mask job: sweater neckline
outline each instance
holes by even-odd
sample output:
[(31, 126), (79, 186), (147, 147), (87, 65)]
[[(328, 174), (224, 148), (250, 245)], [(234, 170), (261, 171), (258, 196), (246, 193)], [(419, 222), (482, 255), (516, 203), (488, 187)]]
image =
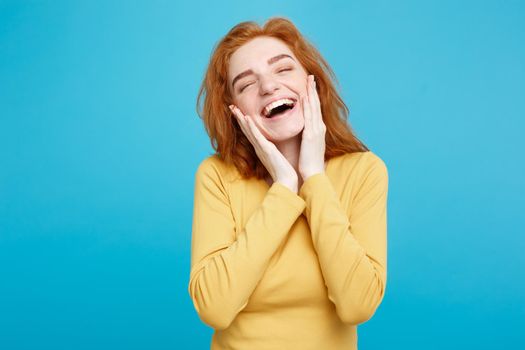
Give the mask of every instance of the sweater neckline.
[[(329, 170), (332, 159), (335, 159), (333, 158), (332, 158), (327, 161), (325, 161), (325, 168), (324, 173), (327, 174), (329, 173)], [(271, 185), (263, 178), (264, 179), (259, 179), (259, 183), (260, 182), (268, 189), (273, 185), (273, 181)]]

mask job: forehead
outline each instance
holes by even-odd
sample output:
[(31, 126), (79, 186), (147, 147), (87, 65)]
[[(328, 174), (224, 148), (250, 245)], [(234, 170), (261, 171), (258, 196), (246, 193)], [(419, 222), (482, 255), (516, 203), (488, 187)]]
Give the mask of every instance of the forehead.
[(295, 58), (295, 57), (289, 47), (281, 40), (271, 37), (262, 37), (262, 36), (253, 39), (244, 44), (235, 51), (230, 58), (228, 74), (230, 80), (237, 74), (248, 69), (257, 69), (258, 66), (266, 66), (269, 59), (279, 54), (287, 54)]

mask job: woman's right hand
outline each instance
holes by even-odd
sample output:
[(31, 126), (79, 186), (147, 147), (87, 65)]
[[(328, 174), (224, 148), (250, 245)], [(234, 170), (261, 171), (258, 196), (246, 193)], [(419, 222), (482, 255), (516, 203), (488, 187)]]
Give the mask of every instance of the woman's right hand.
[(234, 105), (229, 105), (230, 109), (236, 118), (243, 132), (253, 146), (258, 157), (268, 171), (274, 182), (279, 182), (297, 194), (298, 188), (298, 175), (293, 167), (272, 142), (271, 142), (264, 137), (250, 116), (244, 115), (240, 109)]

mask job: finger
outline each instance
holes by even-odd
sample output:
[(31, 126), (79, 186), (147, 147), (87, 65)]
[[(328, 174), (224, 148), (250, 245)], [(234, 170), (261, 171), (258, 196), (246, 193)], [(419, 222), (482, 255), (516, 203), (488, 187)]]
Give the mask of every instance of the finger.
[(301, 108), (303, 109), (304, 123), (304, 129), (306, 133), (310, 132), (310, 131), (312, 127), (312, 122), (309, 108), (306, 95), (302, 95), (301, 98)]
[(319, 126), (320, 130), (324, 132), (326, 131), (326, 127), (324, 122), (323, 117), (321, 102), (317, 91), (316, 85), (314, 85), (314, 93), (316, 97), (316, 102), (317, 108), (316, 106), (318, 116)]
[(253, 135), (254, 141), (252, 144), (257, 155), (259, 159), (267, 169), (273, 169), (269, 164), (269, 155), (270, 151), (269, 146), (272, 145), (260, 132), (255, 124), (254, 120), (250, 118), (247, 118), (246, 121), (247, 126), (250, 130), (251, 134)]
[(317, 114), (321, 120), (319, 121), (322, 121), (322, 117), (320, 101), (317, 89), (317, 85), (314, 76), (313, 81), (313, 92), (315, 108)]
[(307, 95), (303, 95), (301, 98), (301, 103), (303, 110), (304, 123), (305, 125), (303, 133), (305, 134), (309, 134), (311, 130), (312, 126), (311, 113), (311, 111)]
[(229, 107), (237, 121), (243, 133), (246, 135), (246, 126), (244, 120), (244, 116), (240, 110), (235, 106), (234, 105), (230, 105)]
[(259, 147), (262, 149), (266, 148), (269, 142), (266, 138), (260, 131), (257, 125), (256, 124), (255, 120), (251, 119), (252, 118), (247, 118), (247, 125), (250, 130), (251, 133), (256, 140)]
[(310, 75), (309, 78), (307, 90), (309, 95), (309, 103), (311, 111), (312, 119), (311, 121), (312, 129), (315, 133), (319, 130), (320, 126), (320, 114), (318, 111), (317, 105), (316, 101), (317, 97), (315, 89), (314, 75)]
[(267, 141), (265, 137), (263, 136), (255, 125), (253, 120), (249, 115), (244, 115), (238, 107), (234, 105), (233, 108), (235, 112), (242, 121), (241, 122), (243, 132), (246, 136), (254, 148), (257, 154), (261, 154), (265, 141)]
[(239, 123), (240, 125), (241, 123), (241, 119), (242, 113), (239, 111), (237, 109), (235, 105), (229, 105), (229, 109), (230, 109), (232, 113)]
[(246, 116), (242, 113), (242, 112), (237, 106), (233, 105), (230, 108), (236, 117), (238, 121), (242, 131), (244, 134), (248, 139), (253, 146), (256, 141), (246, 121), (250, 118)]
[(255, 136), (259, 139), (264, 140), (262, 141), (267, 141), (266, 137), (263, 135), (261, 131), (260, 131), (262, 127), (259, 122), (255, 119), (250, 118), (248, 126), (249, 124), (252, 128), (252, 131), (254, 135)]

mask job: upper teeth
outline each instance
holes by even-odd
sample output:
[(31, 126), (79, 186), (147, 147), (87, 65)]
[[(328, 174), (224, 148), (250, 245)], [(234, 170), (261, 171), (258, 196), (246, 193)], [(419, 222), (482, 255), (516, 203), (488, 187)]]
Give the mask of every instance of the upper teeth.
[(269, 104), (263, 109), (263, 114), (264, 116), (268, 116), (270, 114), (271, 110), (277, 107), (285, 104), (292, 105), (293, 105), (294, 101), (290, 99), (286, 98), (282, 98), (284, 99), (280, 99)]

